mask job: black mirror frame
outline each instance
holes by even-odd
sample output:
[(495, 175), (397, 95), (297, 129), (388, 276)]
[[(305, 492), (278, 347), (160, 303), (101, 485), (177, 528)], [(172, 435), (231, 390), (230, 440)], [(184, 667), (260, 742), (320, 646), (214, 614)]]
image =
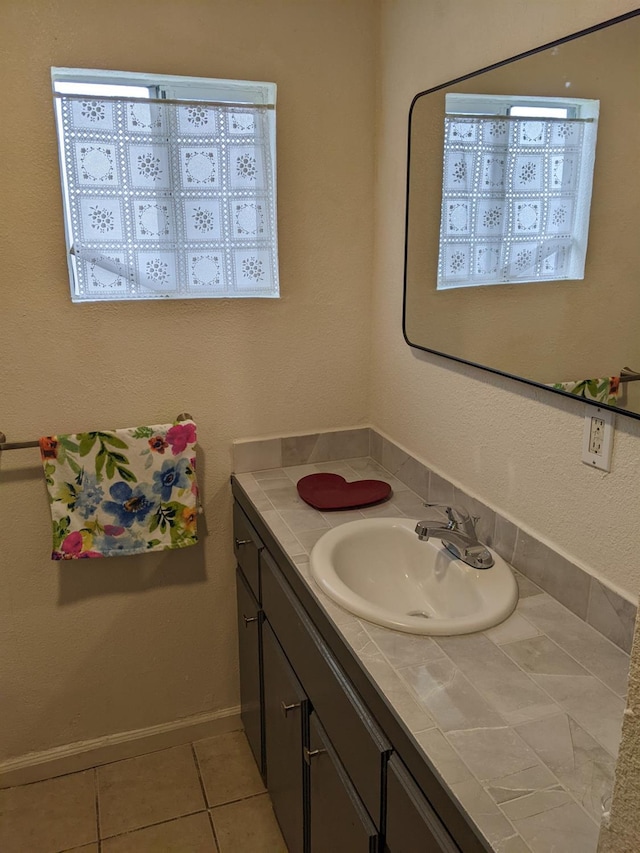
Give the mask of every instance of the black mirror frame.
[(409, 111), (407, 150), (407, 170), (405, 224), (402, 327), (405, 342), (412, 348), (427, 352), (518, 381), (573, 400), (609, 410), (640, 421), (640, 413), (581, 397), (559, 389), (555, 389), (536, 381), (421, 345), (410, 341), (407, 332), (407, 283), (410, 183), (411, 147), (411, 136), (413, 112), (416, 102), (423, 96), (437, 92), (464, 81), (552, 48), (633, 18), (640, 15), (640, 7), (629, 12), (508, 58), (424, 91), (417, 93), (412, 100)]

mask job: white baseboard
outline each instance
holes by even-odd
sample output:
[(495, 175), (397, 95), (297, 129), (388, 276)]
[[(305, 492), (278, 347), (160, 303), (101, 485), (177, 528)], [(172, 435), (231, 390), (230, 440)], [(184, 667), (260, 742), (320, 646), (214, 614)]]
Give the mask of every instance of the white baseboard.
[(45, 751), (30, 753), (0, 763), (0, 788), (12, 787), (87, 769), (94, 766), (108, 763), (240, 729), (242, 728), (239, 706), (220, 711), (204, 713), (142, 729), (124, 732), (53, 748)]

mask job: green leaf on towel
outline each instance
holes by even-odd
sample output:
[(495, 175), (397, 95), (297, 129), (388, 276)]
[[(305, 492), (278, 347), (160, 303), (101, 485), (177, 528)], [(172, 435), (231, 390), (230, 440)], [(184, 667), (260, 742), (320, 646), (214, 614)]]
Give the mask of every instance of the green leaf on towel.
[(149, 438), (153, 437), (154, 433), (153, 428), (146, 426), (142, 426), (135, 429), (131, 434), (134, 439)]
[(53, 546), (54, 550), (58, 550), (62, 542), (67, 535), (70, 524), (70, 516), (66, 516), (53, 522)]
[(101, 442), (108, 443), (115, 447), (123, 449), (127, 449), (128, 445), (121, 439), (109, 433), (98, 433), (101, 440)]
[(105, 464), (107, 457), (107, 455), (103, 447), (98, 452), (96, 456), (95, 463), (95, 467), (97, 479), (100, 480), (100, 476)]
[(44, 465), (45, 478), (47, 485), (53, 487), (54, 485), (53, 475), (56, 470), (56, 466), (50, 462), (46, 462)]
[(56, 499), (68, 506), (73, 505), (77, 499), (77, 491), (74, 485), (70, 483), (61, 483), (56, 494)]
[(96, 432), (90, 432), (88, 433), (80, 434), (79, 451), (81, 456), (87, 455), (91, 450), (96, 442), (97, 434)]
[(175, 523), (174, 518), (175, 520), (176, 511), (171, 504), (167, 504), (163, 505), (160, 505), (154, 514), (149, 529), (152, 532), (159, 527), (159, 528), (162, 533), (166, 532), (168, 526), (170, 529)]
[[(109, 479), (113, 479), (115, 472), (115, 464), (111, 456), (107, 454), (106, 463), (106, 474)], [(106, 449), (104, 453), (107, 453)]]
[(59, 444), (67, 450), (73, 453), (79, 453), (79, 445), (68, 437), (64, 435), (59, 437)]
[(131, 471), (119, 465), (117, 467), (118, 472), (124, 481), (128, 482), (138, 482), (136, 477)]
[[(82, 471), (82, 467), (70, 456), (66, 456), (66, 461), (70, 468), (80, 477)], [(79, 480), (76, 481), (79, 482)]]

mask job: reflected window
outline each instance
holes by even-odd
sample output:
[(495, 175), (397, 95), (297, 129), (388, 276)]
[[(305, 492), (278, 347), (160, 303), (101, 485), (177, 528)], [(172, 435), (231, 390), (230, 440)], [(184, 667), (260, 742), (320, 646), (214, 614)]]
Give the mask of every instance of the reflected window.
[(437, 286), (439, 290), (470, 286), (584, 278), (599, 104), (597, 100), (457, 94), (446, 94), (442, 205)]

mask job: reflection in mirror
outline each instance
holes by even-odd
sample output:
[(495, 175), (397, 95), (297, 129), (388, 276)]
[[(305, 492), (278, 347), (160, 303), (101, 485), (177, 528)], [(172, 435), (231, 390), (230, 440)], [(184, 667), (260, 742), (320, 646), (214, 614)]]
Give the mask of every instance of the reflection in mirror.
[(640, 241), (637, 236), (637, 199), (640, 188), (635, 164), (639, 125), (640, 51), (639, 10), (415, 96), (410, 112), (404, 322), (405, 339), (414, 346), (610, 406), (640, 419), (640, 368)]
[(445, 94), (444, 158), (437, 289), (583, 278), (597, 128), (598, 101), (575, 99), (451, 94)]

